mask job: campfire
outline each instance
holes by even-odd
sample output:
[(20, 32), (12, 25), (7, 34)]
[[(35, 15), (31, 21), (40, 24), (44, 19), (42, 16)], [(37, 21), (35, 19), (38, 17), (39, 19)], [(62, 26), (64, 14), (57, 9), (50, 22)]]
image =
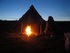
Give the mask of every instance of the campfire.
[(25, 30), (27, 35), (30, 36), (32, 34), (31, 27), (32, 26), (27, 26)]

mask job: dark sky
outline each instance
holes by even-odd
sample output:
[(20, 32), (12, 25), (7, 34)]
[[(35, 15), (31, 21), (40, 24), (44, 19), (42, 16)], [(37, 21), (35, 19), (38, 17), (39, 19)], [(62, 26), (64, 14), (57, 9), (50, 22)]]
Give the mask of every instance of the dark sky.
[(70, 0), (0, 0), (0, 19), (3, 20), (19, 20), (19, 17), (20, 19), (22, 15), (25, 14), (25, 13), (29, 8), (31, 5), (35, 5), (34, 6), (39, 13), (45, 21), (46, 20), (48, 19), (48, 16), (53, 16), (54, 20), (57, 21), (70, 21)]

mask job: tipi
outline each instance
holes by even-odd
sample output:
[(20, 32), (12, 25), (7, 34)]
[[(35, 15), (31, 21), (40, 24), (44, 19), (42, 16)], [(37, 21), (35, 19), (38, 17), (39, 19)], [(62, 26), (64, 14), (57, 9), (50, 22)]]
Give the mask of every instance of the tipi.
[(40, 30), (41, 32), (41, 28), (40, 28), (42, 25), (44, 21), (45, 23), (45, 21), (40, 15), (34, 7), (35, 6), (31, 5), (27, 12), (19, 19), (19, 21), (21, 24), (21, 33), (25, 33), (25, 29), (27, 25), (30, 25), (32, 29), (32, 32), (37, 35), (41, 33)]

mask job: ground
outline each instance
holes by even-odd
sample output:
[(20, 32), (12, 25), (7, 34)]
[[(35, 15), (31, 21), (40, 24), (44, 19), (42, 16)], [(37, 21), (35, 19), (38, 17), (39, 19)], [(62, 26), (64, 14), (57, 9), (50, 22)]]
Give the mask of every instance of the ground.
[(13, 52), (20, 53), (36, 53), (37, 52), (44, 53), (48, 52), (46, 53), (59, 52), (57, 53), (61, 52), (65, 52), (66, 51), (61, 48), (60, 47), (62, 46), (58, 45), (62, 42), (60, 41), (62, 40), (54, 41), (54, 39), (49, 39), (49, 37), (47, 36), (41, 35), (43, 36), (36, 36), (38, 37), (31, 35), (33, 36), (28, 37), (27, 35), (15, 34), (11, 33), (13, 34), (6, 34), (0, 35), (0, 52), (3, 52), (1, 53), (5, 52), (6, 53), (6, 52), (13, 53)]

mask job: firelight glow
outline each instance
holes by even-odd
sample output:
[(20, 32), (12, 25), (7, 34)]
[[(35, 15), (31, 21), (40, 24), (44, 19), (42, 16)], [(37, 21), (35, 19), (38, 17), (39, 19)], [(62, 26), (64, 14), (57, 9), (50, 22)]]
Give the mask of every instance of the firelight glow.
[(25, 30), (27, 35), (30, 36), (32, 32), (31, 31), (31, 26), (27, 26)]

